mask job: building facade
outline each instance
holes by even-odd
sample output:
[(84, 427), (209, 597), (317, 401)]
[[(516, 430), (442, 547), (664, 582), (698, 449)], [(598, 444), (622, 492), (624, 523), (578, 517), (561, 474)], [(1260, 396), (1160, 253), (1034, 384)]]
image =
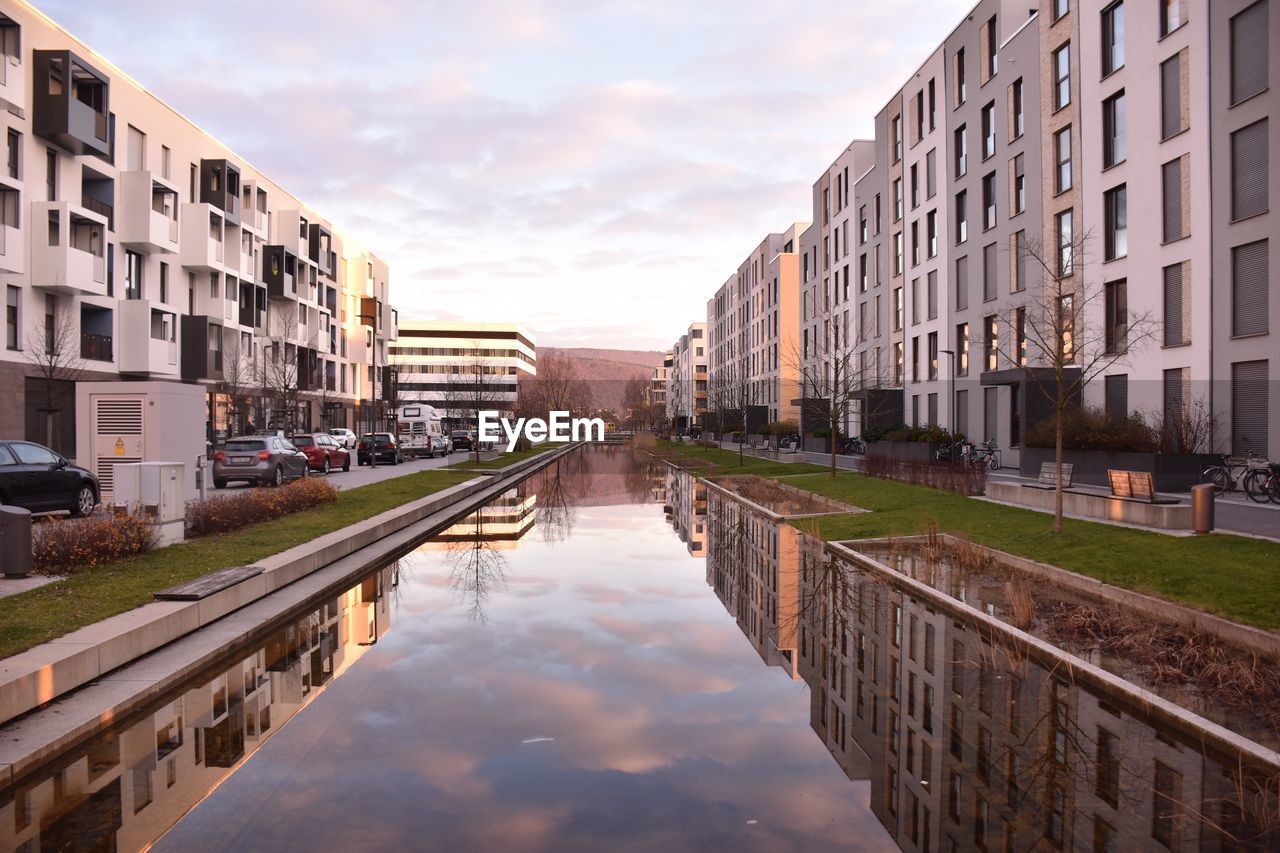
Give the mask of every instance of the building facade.
[(399, 402), (419, 402), (436, 407), (452, 425), (475, 424), (477, 410), (492, 409), (507, 417), (515, 411), (520, 377), (536, 376), (536, 344), (530, 332), (516, 324), (405, 320), (400, 326), (397, 339), (390, 349), (390, 361), (395, 378), (395, 399)]
[(387, 264), (25, 2), (4, 0), (0, 4), (4, 75), (0, 86), (8, 161), (0, 177), (0, 273), (6, 301), (6, 342), (0, 353), (0, 383), (19, 395), (0, 415), (0, 435), (45, 442), (66, 455), (77, 455), (74, 392), (80, 381), (141, 380), (196, 383), (207, 389), (205, 418), (210, 438), (270, 426), (293, 430), (373, 423), (382, 388), (376, 366), (385, 364), (396, 321), (390, 302)]
[(684, 429), (691, 426), (700, 425), (707, 410), (708, 384), (707, 325), (702, 322), (694, 322), (672, 346), (670, 368), (666, 375), (665, 403), (668, 419), (676, 429)]

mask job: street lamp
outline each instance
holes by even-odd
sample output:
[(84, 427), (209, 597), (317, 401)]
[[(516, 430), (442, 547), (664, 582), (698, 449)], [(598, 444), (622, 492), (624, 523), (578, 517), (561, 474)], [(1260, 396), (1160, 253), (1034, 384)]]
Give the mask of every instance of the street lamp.
[(956, 413), (955, 400), (955, 353), (953, 350), (945, 349), (940, 352), (949, 356), (949, 363), (950, 367), (949, 376), (949, 404), (951, 425), (949, 430), (953, 441), (955, 440)]

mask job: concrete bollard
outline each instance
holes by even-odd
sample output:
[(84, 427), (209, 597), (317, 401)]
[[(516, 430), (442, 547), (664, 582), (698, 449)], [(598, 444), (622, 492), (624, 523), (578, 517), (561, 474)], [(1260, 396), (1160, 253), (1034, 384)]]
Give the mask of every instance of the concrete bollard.
[(25, 578), (31, 571), (33, 563), (31, 512), (23, 508), (8, 506), (0, 506), (0, 566), (4, 577), (15, 579)]
[(1210, 484), (1201, 484), (1191, 487), (1191, 500), (1193, 524), (1193, 530), (1198, 535), (1209, 534), (1214, 528), (1215, 494), (1215, 487)]

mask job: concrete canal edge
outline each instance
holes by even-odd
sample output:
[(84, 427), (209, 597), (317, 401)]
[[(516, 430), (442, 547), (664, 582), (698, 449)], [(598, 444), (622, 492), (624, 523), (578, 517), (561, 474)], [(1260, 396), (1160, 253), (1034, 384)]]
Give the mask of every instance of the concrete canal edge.
[[(18, 769), (11, 747), (17, 743), (9, 730), (24, 723), (35, 709), (54, 703), (49, 710), (68, 703), (54, 701), (90, 683), (120, 682), (110, 676), (152, 654), (164, 655), (170, 645), (205, 631), (216, 642), (197, 644), (205, 647), (197, 659), (181, 664), (159, 662), (150, 676), (156, 686), (145, 693), (155, 696), (253, 635), (252, 625), (238, 625), (223, 631), (225, 620), (276, 597), (282, 608), (262, 607), (258, 610), (286, 610), (320, 591), (313, 582), (304, 588), (299, 582), (313, 578), (331, 583), (382, 563), (412, 542), (438, 530), (485, 503), (537, 469), (550, 464), (578, 446), (574, 444), (506, 466), (493, 475), (480, 476), (325, 535), (257, 562), (260, 571), (201, 599), (192, 601), (156, 601), (101, 621), (0, 661), (0, 725), (4, 726), (3, 744), (0, 748), (0, 789), (13, 780)], [(38, 754), (46, 758), (136, 704), (136, 696), (119, 707), (111, 706), (89, 716), (90, 728), (76, 724), (48, 741)], [(130, 682), (134, 693), (142, 686), (138, 679)], [(21, 761), (29, 769), (39, 758)]]

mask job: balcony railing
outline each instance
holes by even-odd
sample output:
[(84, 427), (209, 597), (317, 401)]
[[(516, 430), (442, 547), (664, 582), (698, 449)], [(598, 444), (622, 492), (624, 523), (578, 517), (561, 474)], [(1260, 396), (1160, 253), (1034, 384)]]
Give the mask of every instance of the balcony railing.
[(81, 332), (81, 358), (89, 360), (109, 362), (113, 360), (113, 338), (110, 336)]

